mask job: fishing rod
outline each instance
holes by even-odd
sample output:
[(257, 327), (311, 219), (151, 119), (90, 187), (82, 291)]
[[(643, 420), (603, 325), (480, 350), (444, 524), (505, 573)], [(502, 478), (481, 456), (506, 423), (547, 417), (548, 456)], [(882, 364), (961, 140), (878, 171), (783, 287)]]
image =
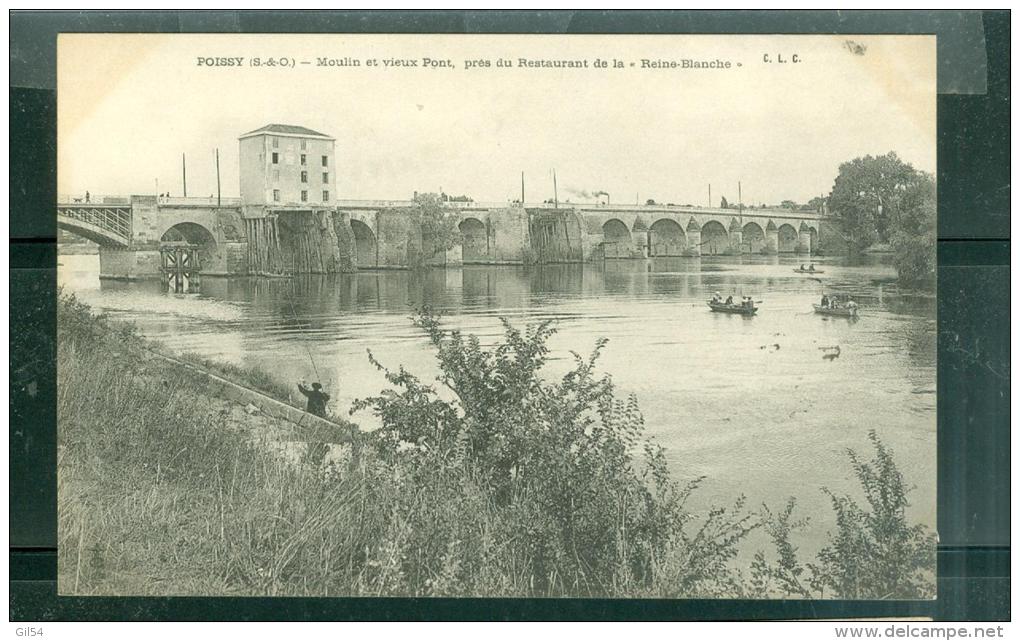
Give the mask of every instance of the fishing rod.
[[(317, 381), (321, 382), (321, 376), (319, 372), (314, 358), (309, 347), (305, 342), (301, 341), (302, 346), (304, 347), (309, 361), (312, 366)], [(297, 293), (293, 290), (297, 287), (292, 279), (292, 297), (288, 301), (291, 310), (291, 314), (295, 321), (300, 320), (296, 312), (296, 308), (293, 297)]]

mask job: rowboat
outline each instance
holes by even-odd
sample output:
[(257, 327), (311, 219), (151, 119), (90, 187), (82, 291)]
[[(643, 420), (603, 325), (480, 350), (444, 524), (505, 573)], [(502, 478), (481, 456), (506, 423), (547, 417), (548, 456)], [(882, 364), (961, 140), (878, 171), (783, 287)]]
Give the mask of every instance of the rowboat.
[(858, 308), (854, 306), (850, 307), (835, 307), (837, 308), (825, 307), (815, 304), (813, 306), (815, 313), (829, 316), (848, 317), (856, 317), (858, 314)]
[(749, 307), (739, 304), (734, 304), (718, 303), (709, 301), (708, 304), (712, 311), (722, 313), (739, 314), (747, 316), (752, 316), (756, 313), (758, 308), (753, 306)]
[(826, 273), (822, 270), (793, 269), (793, 273), (810, 274), (821, 274)]

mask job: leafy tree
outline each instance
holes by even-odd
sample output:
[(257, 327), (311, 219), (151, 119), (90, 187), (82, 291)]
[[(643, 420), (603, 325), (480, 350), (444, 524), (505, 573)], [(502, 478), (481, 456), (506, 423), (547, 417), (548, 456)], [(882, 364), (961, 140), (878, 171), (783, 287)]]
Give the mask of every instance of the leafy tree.
[(920, 173), (916, 180), (907, 186), (897, 204), (895, 223), (891, 239), (894, 250), (894, 263), (897, 269), (901, 284), (910, 287), (929, 289), (934, 288), (936, 273), (936, 247), (937, 237), (936, 204), (936, 187), (934, 178), (930, 174)]
[(802, 208), (803, 209), (809, 211), (821, 211), (826, 203), (826, 198), (821, 196), (817, 196), (809, 200)]
[(893, 219), (897, 204), (907, 187), (917, 180), (919, 172), (910, 165), (900, 160), (893, 151), (880, 157), (867, 156), (844, 163), (840, 166), (829, 200), (834, 219), (844, 240), (852, 253), (859, 252), (875, 242), (889, 242), (893, 229)]
[(786, 209), (795, 210), (801, 208), (795, 201), (789, 200), (783, 200), (780, 205), (781, 208)]
[(417, 193), (414, 198), (414, 206), (410, 211), (411, 218), (415, 225), (420, 230), (423, 250), (420, 256), (410, 256), (410, 261), (413, 266), (420, 266), (426, 260), (450, 249), (461, 242), (461, 237), (458, 226), (458, 220), (455, 212), (444, 207), (444, 201), (443, 196), (433, 193)]
[(647, 199), (645, 204), (647, 205), (645, 206), (654, 206), (657, 204), (655, 200), (653, 199)]

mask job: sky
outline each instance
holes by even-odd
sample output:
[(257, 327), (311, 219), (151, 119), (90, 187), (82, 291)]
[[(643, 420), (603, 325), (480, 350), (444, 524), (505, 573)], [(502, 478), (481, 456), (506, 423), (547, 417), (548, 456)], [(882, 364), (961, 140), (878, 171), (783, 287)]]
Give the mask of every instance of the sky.
[[(706, 205), (710, 183), (713, 203), (737, 200), (739, 181), (744, 204), (801, 202), (830, 191), (840, 163), (862, 155), (894, 152), (921, 170), (936, 170), (935, 41), (934, 36), (352, 35), (178, 34), (60, 34), (58, 41), (58, 194), (182, 194), (182, 153), (187, 159), (188, 196), (207, 196), (216, 192), (215, 149), (219, 148), (222, 196), (238, 196), (238, 136), (272, 122), (304, 126), (336, 137), (338, 198), (408, 200), (414, 191), (442, 191), (489, 203), (520, 198), (522, 171), (528, 203), (552, 198), (555, 168), (560, 201), (592, 202), (591, 192), (607, 191), (613, 203), (645, 202)], [(729, 69), (642, 68), (642, 60), (730, 62)], [(588, 68), (521, 67), (519, 60), (587, 60)], [(294, 67), (251, 66), (252, 57), (293, 59)], [(242, 66), (199, 65), (199, 58), (244, 58)], [(317, 66), (318, 58), (361, 60), (361, 66)], [(385, 59), (415, 59), (417, 67), (386, 67)], [(450, 61), (454, 67), (421, 67), (425, 58)], [(464, 61), (485, 59), (492, 67), (467, 69)], [(608, 62), (607, 68), (594, 68), (596, 58)], [(513, 66), (495, 67), (501, 58)]]

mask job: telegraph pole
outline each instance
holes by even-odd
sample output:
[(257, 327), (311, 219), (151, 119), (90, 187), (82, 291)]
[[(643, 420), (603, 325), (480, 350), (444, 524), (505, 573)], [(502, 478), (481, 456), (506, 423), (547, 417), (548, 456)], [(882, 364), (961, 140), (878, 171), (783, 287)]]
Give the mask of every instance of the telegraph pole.
[(217, 207), (221, 206), (221, 189), (220, 174), (219, 157), (218, 148), (216, 148), (215, 153), (216, 172), (217, 184)]
[(523, 205), (525, 201), (525, 190), (524, 173), (522, 170), (521, 175), (521, 203), (523, 207)]
[(186, 199), (187, 195), (186, 169), (186, 155), (182, 153), (182, 175), (183, 191), (183, 195)]
[(553, 173), (554, 195), (554, 208), (558, 210), (558, 192), (557, 188), (556, 173), (554, 168)]
[(742, 199), (742, 187), (740, 181), (738, 181), (738, 208), (741, 225), (742, 223), (742, 212), (743, 208)]
[(711, 209), (712, 205), (711, 184), (709, 182), (708, 187), (708, 207)]

